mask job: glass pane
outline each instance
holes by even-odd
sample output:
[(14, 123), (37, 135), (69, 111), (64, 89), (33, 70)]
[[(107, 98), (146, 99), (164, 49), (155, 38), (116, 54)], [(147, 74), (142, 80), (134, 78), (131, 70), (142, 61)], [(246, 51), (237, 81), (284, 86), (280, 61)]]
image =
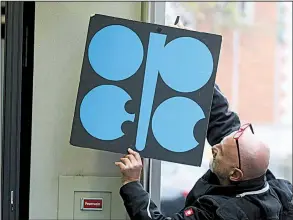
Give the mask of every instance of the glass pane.
[[(175, 23), (176, 16), (180, 15), (180, 23), (197, 31), (221, 34), (223, 38), (216, 82), (230, 102), (230, 107), (239, 114), (242, 122), (251, 122), (257, 135), (261, 136), (269, 145), (271, 149), (271, 157), (270, 168), (277, 177), (292, 180), (292, 62), (292, 2), (166, 2), (166, 25)], [(184, 206), (185, 195), (190, 191), (194, 184), (207, 170), (211, 154), (210, 146), (206, 143), (202, 167), (193, 167), (170, 163), (162, 162), (161, 192), (162, 210), (167, 215), (173, 214)]]

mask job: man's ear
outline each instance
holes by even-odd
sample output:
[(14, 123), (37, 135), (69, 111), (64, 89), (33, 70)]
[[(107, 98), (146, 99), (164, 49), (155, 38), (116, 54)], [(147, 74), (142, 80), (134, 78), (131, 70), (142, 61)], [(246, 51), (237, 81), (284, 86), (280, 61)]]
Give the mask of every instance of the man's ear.
[(230, 181), (237, 182), (237, 181), (241, 181), (243, 178), (243, 173), (240, 169), (236, 168), (234, 170), (230, 172)]

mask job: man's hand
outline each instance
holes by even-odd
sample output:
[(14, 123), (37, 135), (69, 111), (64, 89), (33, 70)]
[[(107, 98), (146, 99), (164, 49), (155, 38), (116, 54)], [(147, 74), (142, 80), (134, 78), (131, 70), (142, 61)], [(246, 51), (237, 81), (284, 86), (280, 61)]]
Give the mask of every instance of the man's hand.
[(179, 23), (175, 25), (170, 25), (170, 27), (178, 28), (187, 30), (194, 31), (192, 28), (186, 27), (183, 25)]
[(122, 174), (122, 181), (123, 185), (127, 184), (127, 183), (135, 181), (139, 181), (140, 179), (142, 167), (142, 161), (140, 156), (139, 153), (136, 152), (129, 148), (128, 150), (129, 154), (119, 160), (121, 160), (121, 162), (115, 162), (115, 165), (119, 167)]

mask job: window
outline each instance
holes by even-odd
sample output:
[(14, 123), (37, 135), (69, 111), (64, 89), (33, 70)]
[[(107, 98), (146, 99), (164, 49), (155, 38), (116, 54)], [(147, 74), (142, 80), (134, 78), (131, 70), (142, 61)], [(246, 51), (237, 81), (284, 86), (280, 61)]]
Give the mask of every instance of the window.
[(237, 7), (238, 13), (240, 16), (240, 21), (245, 24), (249, 25), (253, 24), (254, 20), (255, 8), (255, 2), (237, 2)]

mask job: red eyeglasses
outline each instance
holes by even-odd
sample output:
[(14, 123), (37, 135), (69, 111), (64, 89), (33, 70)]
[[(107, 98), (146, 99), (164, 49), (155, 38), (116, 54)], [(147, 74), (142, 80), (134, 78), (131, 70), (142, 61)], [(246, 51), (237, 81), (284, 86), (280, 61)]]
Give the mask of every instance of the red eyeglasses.
[(240, 156), (239, 143), (238, 141), (239, 139), (247, 128), (249, 127), (252, 133), (254, 134), (254, 131), (252, 125), (249, 123), (242, 125), (239, 129), (234, 135), (233, 138), (235, 139), (238, 153), (239, 167), (237, 168), (241, 169), (241, 163)]

